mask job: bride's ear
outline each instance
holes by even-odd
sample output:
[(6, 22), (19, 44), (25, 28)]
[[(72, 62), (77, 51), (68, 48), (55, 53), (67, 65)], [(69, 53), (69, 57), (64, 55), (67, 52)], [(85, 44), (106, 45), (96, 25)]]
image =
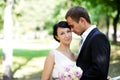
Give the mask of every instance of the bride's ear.
[(60, 40), (58, 36), (55, 36), (57, 40)]

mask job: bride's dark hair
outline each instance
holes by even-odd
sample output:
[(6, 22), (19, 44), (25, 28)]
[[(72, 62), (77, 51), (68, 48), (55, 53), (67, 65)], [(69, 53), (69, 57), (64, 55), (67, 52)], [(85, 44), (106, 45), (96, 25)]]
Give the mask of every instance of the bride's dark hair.
[(53, 36), (56, 41), (61, 42), (56, 38), (57, 34), (57, 29), (60, 28), (67, 28), (71, 29), (67, 22), (65, 21), (61, 21), (59, 22), (53, 26)]

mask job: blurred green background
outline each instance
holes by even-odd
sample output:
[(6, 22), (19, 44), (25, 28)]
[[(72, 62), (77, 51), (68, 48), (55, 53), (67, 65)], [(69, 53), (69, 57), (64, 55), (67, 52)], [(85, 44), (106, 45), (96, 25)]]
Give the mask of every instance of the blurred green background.
[[(13, 23), (12, 28), (9, 29), (9, 25), (7, 28), (9, 32), (10, 29), (12, 33), (12, 35), (8, 34), (9, 35), (6, 35), (11, 37), (12, 41), (11, 47), (13, 48), (12, 61), (11, 59), (12, 65), (12, 69), (13, 77), (17, 80), (40, 80), (41, 75), (43, 68), (45, 59), (50, 50), (55, 49), (59, 44), (53, 39), (52, 34), (52, 28), (55, 23), (62, 20), (65, 20), (65, 15), (68, 9), (73, 6), (81, 6), (85, 7), (88, 11), (90, 15), (92, 22), (92, 24), (96, 24), (101, 31), (107, 35), (111, 44), (111, 58), (109, 71), (109, 75), (112, 77), (119, 76), (120, 74), (120, 23), (120, 0), (94, 0), (96, 1), (90, 0), (0, 0), (0, 70), (0, 79), (2, 79), (3, 74), (2, 72), (3, 68), (2, 63), (3, 65), (3, 48), (5, 44), (4, 42), (4, 38), (6, 38), (5, 33), (6, 33), (4, 25), (5, 20), (4, 15), (5, 17), (5, 10), (7, 6), (7, 4), (13, 4), (13, 6), (11, 10), (12, 12), (12, 21)], [(77, 53), (79, 46), (79, 44), (80, 36), (73, 34), (73, 39), (71, 44), (71, 48), (73, 52)], [(7, 47), (10, 44), (6, 44)], [(8, 18), (9, 20), (9, 15)], [(8, 41), (9, 43), (9, 38)]]

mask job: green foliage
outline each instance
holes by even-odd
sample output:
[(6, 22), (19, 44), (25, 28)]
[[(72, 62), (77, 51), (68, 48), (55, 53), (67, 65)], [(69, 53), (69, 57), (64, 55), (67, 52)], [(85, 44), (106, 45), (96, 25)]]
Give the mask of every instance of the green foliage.
[[(72, 0), (72, 6), (77, 6), (75, 5), (85, 7), (88, 11), (90, 15), (92, 22), (93, 23), (98, 23), (99, 21), (100, 16), (101, 18), (102, 6), (101, 5), (97, 5), (93, 7), (92, 5), (96, 5), (95, 4), (96, 1), (89, 0), (91, 1), (83, 0)], [(104, 14), (103, 12), (102, 15)]]
[[(66, 1), (64, 0), (58, 0), (60, 1), (52, 0), (46, 0), (48, 1), (40, 0), (16, 0), (14, 1), (13, 10), (13, 18), (14, 26), (13, 31), (14, 31), (18, 34), (23, 34), (30, 31), (34, 31), (36, 30), (36, 26), (39, 26), (40, 30), (48, 30), (48, 33), (52, 34), (52, 28), (55, 23), (61, 20), (64, 20), (64, 16), (66, 11), (65, 12), (66, 8)], [(4, 0), (0, 0), (0, 3), (2, 3), (2, 5), (0, 5), (1, 6), (3, 6), (3, 3), (4, 3), (4, 7), (1, 7), (0, 8), (0, 27), (2, 28), (1, 26), (3, 26), (3, 17), (5, 4)], [(52, 4), (52, 5), (50, 4), (51, 2)], [(1, 9), (2, 8), (2, 11)]]
[[(52, 26), (57, 22), (61, 20), (64, 20), (64, 17), (66, 13), (67, 9), (66, 0), (46, 0), (48, 1), (40, 0), (13, 0), (15, 1), (13, 9), (13, 16), (14, 24), (14, 28), (13, 28), (16, 33), (20, 34), (25, 33), (29, 31), (33, 31), (37, 28), (35, 27), (38, 26), (40, 27), (40, 30), (48, 30), (48, 33), (52, 34)], [(76, 6), (76, 5), (85, 7), (89, 12), (92, 22), (93, 23), (102, 24), (104, 24), (105, 21), (105, 16), (108, 15), (112, 17), (113, 18), (116, 14), (117, 7), (119, 7), (118, 2), (120, 0), (94, 0), (96, 1), (90, 0), (70, 0), (71, 2), (71, 6)], [(2, 28), (3, 24), (3, 17), (5, 4), (5, 0), (0, 0), (0, 28)], [(104, 21), (103, 23), (101, 23), (101, 20)], [(50, 4), (51, 3), (53, 4)]]
[[(51, 34), (51, 28), (48, 27), (52, 27), (53, 23), (55, 23), (58, 18), (59, 17), (56, 17), (56, 15), (58, 16), (59, 15), (60, 17), (59, 12), (62, 13), (61, 12), (60, 8), (59, 7), (61, 6), (65, 6), (65, 4), (61, 4), (59, 3), (62, 3), (63, 0), (55, 1), (57, 0), (46, 0), (48, 1), (40, 0), (16, 0), (14, 7), (14, 24), (16, 28), (15, 29), (17, 33), (20, 32), (20, 34), (23, 33), (25, 33), (29, 31), (34, 31), (36, 28), (36, 26), (39, 26), (40, 30), (42, 30), (47, 29)], [(59, 4), (60, 6), (58, 7), (55, 7)], [(50, 4), (51, 2), (52, 4), (52, 5)], [(57, 8), (58, 8), (59, 8), (58, 10)], [(60, 10), (60, 11), (57, 11), (59, 10)]]
[[(108, 15), (106, 14), (110, 15), (116, 11), (117, 10), (117, 6), (118, 6), (120, 5), (116, 2), (120, 0), (94, 0), (96, 1), (90, 0), (72, 0), (73, 7), (75, 5), (79, 5), (84, 7), (87, 8), (91, 15), (98, 15), (96, 16), (100, 15)], [(100, 18), (98, 18), (98, 19), (99, 19)], [(97, 17), (96, 17), (96, 18), (97, 18)]]
[[(117, 11), (119, 4), (120, 3), (116, 2), (120, 0), (97, 0), (93, 2), (92, 0), (86, 0), (90, 2), (92, 7), (101, 6), (101, 8), (99, 12), (102, 13), (103, 13), (107, 15), (112, 16), (111, 14)], [(98, 6), (98, 4), (99, 4), (99, 5)], [(97, 10), (98, 10), (98, 9), (97, 8)], [(115, 15), (114, 14), (114, 16), (115, 16)]]
[(50, 21), (46, 21), (45, 24), (45, 25), (44, 29), (48, 31), (48, 34), (52, 35), (52, 33), (53, 27), (52, 29), (54, 22)]
[(0, 0), (0, 31), (3, 27), (3, 16), (4, 12), (5, 4), (4, 0)]
[(78, 5), (79, 6), (85, 7), (88, 11), (90, 15), (92, 23), (98, 25), (100, 29), (104, 30), (106, 26), (106, 16), (109, 16), (111, 18), (109, 19), (114, 19), (117, 13), (117, 10), (120, 9), (120, 5), (118, 4), (120, 4), (120, 0), (94, 0), (96, 1), (90, 0), (71, 0), (72, 2), (72, 6)]
[(54, 9), (54, 11), (51, 16), (51, 18), (46, 21), (45, 24), (44, 28), (47, 29), (49, 34), (52, 34), (52, 29), (53, 25), (62, 20), (65, 20), (65, 18), (64, 18), (66, 13), (66, 9), (67, 5), (66, 7), (66, 1), (61, 0), (58, 2), (60, 3), (56, 5)]

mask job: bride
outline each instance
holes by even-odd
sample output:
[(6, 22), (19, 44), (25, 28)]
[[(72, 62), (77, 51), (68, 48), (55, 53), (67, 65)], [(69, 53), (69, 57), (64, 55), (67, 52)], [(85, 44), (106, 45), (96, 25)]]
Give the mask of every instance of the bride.
[(45, 61), (44, 68), (42, 75), (42, 80), (50, 80), (51, 75), (53, 80), (58, 80), (59, 74), (61, 72), (65, 69), (63, 68), (67, 66), (67, 65), (71, 65), (72, 66), (76, 65), (76, 63), (77, 55), (73, 53), (70, 49), (70, 45), (72, 38), (72, 34), (70, 26), (68, 25), (66, 21), (62, 21), (54, 25), (53, 30), (53, 35), (54, 39), (60, 43), (60, 44), (57, 49), (50, 51)]

